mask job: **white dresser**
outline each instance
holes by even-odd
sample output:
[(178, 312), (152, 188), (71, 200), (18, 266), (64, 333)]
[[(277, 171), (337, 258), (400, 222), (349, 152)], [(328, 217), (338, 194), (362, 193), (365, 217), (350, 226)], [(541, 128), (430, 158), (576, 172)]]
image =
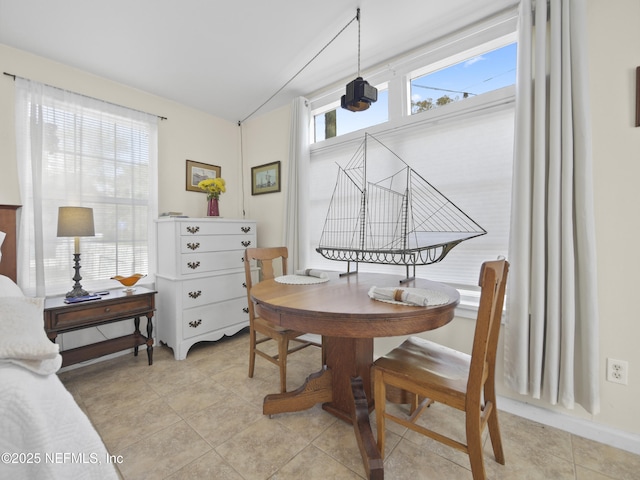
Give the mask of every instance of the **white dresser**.
[(208, 217), (204, 218), (162, 218), (157, 220), (158, 258), (156, 313), (157, 339), (171, 347), (177, 360), (184, 360), (189, 349), (197, 342), (218, 340), (224, 335), (232, 335), (249, 324), (243, 259), (245, 247), (256, 247), (256, 222), (251, 220), (234, 220)]

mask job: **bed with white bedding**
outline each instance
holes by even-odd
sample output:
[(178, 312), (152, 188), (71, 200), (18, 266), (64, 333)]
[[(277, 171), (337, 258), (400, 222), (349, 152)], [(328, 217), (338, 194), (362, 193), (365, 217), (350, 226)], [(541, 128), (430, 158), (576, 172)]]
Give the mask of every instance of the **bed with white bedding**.
[(38, 479), (119, 479), (115, 467), (100, 437), (84, 413), (56, 375), (62, 361), (58, 345), (51, 342), (44, 331), (43, 320), (44, 299), (26, 297), (15, 283), (8, 276), (0, 275), (0, 479)]

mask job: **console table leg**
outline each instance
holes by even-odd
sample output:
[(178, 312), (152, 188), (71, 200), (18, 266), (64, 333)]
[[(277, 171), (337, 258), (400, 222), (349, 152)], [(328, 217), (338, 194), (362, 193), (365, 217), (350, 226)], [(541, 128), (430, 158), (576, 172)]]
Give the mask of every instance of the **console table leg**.
[(147, 317), (147, 353), (149, 365), (152, 365), (153, 361), (153, 338), (152, 334), (153, 330), (152, 317), (151, 315)]
[[(141, 317), (137, 316), (135, 317), (134, 318), (134, 334), (139, 335), (140, 333), (139, 327), (140, 323), (140, 318)], [(137, 344), (134, 348), (134, 356), (137, 356), (138, 354), (138, 346)]]

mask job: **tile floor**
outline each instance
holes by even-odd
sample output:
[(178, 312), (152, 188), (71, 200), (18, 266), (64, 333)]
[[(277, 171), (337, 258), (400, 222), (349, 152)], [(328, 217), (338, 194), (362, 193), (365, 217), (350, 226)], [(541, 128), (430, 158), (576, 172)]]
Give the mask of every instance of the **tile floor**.
[[(276, 367), (258, 357), (254, 379), (247, 378), (248, 334), (242, 333), (215, 343), (202, 343), (192, 347), (185, 361), (174, 361), (172, 349), (162, 346), (154, 348), (154, 365), (148, 366), (144, 350), (138, 357), (128, 355), (60, 373), (60, 377), (100, 433), (110, 453), (124, 457), (118, 471), (125, 480), (147, 478), (152, 479), (296, 480), (363, 479), (364, 473), (352, 427), (330, 415), (317, 406), (309, 411), (266, 417), (261, 414), (262, 399), (268, 393), (278, 392), (278, 373)], [(489, 479), (594, 480), (640, 478), (640, 457), (527, 420), (503, 412), (500, 417), (506, 460), (505, 467), (494, 462), (489, 441), (485, 445), (485, 461)], [(467, 456), (393, 424), (389, 424), (388, 449), (385, 461), (386, 479), (419, 479), (456, 480), (472, 478)], [(320, 364), (320, 350), (311, 347), (290, 356), (288, 380), (289, 390), (299, 386), (310, 372), (316, 371)], [(464, 433), (446, 407), (434, 404), (424, 417), (450, 427), (458, 434)]]

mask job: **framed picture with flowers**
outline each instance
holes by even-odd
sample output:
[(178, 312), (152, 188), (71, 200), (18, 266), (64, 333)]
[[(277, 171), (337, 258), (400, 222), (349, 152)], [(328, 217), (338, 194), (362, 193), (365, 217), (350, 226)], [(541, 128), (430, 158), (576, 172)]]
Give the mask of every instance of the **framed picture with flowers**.
[(280, 161), (262, 165), (256, 167), (252, 167), (252, 195), (256, 195), (261, 194), (277, 192), (281, 192), (280, 173)]
[(221, 167), (213, 165), (198, 162), (190, 160), (186, 160), (186, 190), (190, 191), (206, 193), (205, 191), (198, 187), (200, 181), (208, 179), (221, 178)]

